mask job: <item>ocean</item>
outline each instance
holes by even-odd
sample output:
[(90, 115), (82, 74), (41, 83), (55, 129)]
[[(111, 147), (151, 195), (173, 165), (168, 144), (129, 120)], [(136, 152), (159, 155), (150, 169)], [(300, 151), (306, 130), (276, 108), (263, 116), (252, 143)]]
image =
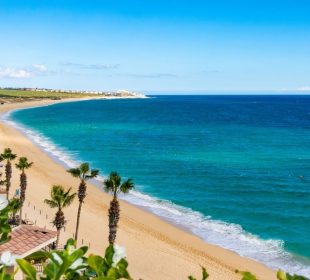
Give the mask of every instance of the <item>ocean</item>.
[(136, 184), (136, 190), (122, 198), (142, 207), (195, 234), (206, 241), (234, 251), (241, 255), (260, 261), (273, 268), (281, 268), (292, 273), (299, 273), (310, 278), (310, 96), (236, 96), (152, 96), (146, 99), (93, 100), (59, 104), (15, 111), (6, 116), (6, 120), (19, 128), (38, 145), (66, 165), (74, 166), (83, 161), (90, 162), (93, 168), (99, 168), (103, 176), (116, 169), (122, 177), (131, 177)]

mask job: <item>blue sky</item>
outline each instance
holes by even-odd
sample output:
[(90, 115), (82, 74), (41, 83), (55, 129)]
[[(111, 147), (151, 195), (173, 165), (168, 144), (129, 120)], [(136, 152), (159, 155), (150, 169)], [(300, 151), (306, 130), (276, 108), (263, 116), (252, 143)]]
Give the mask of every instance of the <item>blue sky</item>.
[(196, 91), (281, 90), (310, 90), (310, 0), (259, 1), (223, 0), (162, 1), (106, 0), (73, 1), (59, 0), (0, 0), (0, 86), (20, 86), (94, 90), (105, 90), (124, 89), (144, 91)]

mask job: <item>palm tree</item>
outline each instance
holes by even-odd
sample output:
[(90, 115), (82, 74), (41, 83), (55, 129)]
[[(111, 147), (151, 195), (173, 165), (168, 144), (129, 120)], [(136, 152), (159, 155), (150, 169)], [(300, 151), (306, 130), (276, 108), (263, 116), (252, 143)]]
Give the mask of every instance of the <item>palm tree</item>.
[(88, 163), (83, 163), (78, 167), (67, 170), (72, 176), (80, 179), (80, 182), (77, 195), (79, 200), (79, 203), (77, 215), (76, 229), (75, 234), (75, 241), (77, 241), (79, 228), (82, 205), (86, 196), (86, 192), (87, 188), (86, 181), (93, 178), (97, 177), (99, 173), (99, 170), (91, 170)]
[(54, 185), (51, 190), (50, 197), (50, 199), (45, 199), (44, 202), (50, 206), (52, 208), (57, 208), (57, 211), (54, 218), (53, 223), (57, 230), (56, 249), (58, 248), (60, 233), (61, 230), (64, 226), (66, 222), (65, 217), (63, 211), (64, 208), (69, 206), (73, 201), (76, 195), (76, 193), (71, 193), (71, 188), (70, 188), (66, 191), (63, 186), (58, 185)]
[(2, 174), (0, 171), (0, 187), (5, 184), (5, 181), (3, 180), (1, 180)]
[(0, 161), (6, 160), (5, 171), (6, 178), (5, 182), (6, 186), (6, 194), (8, 200), (9, 198), (9, 192), (11, 185), (12, 170), (12, 166), (11, 161), (12, 161), (16, 158), (16, 154), (13, 154), (11, 149), (9, 148), (5, 148), (3, 153), (0, 156)]
[(12, 216), (11, 223), (15, 225), (18, 225), (18, 220), (17, 222), (16, 215), (19, 210), (20, 210), (21, 206), (21, 200), (18, 198), (14, 198), (10, 201)]
[(20, 199), (21, 203), (20, 214), (20, 225), (22, 222), (22, 215), (23, 205), (25, 200), (25, 196), (27, 185), (27, 177), (25, 171), (26, 170), (30, 168), (33, 164), (33, 162), (28, 162), (28, 159), (25, 157), (21, 157), (20, 159), (19, 157), (19, 161), (16, 165), (15, 163), (17, 169), (21, 170), (20, 179)]
[(114, 244), (116, 237), (117, 229), (117, 225), (119, 220), (120, 214), (120, 208), (118, 198), (118, 194), (121, 193), (127, 193), (132, 189), (134, 188), (134, 184), (132, 180), (130, 179), (125, 180), (127, 181), (122, 182), (122, 180), (120, 176), (119, 176), (117, 172), (111, 172), (109, 176), (104, 182), (104, 188), (106, 192), (108, 192), (112, 193), (113, 197), (112, 201), (110, 202), (109, 215), (109, 244), (112, 245)]

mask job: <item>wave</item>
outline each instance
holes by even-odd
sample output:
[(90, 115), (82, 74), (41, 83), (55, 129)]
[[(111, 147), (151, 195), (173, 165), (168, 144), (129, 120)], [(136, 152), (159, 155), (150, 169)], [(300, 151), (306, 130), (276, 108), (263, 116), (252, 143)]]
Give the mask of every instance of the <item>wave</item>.
[[(280, 268), (289, 272), (310, 277), (310, 265), (304, 260), (284, 250), (284, 241), (272, 239), (263, 239), (258, 236), (245, 231), (240, 225), (213, 219), (209, 216), (206, 216), (201, 213), (188, 208), (177, 205), (169, 201), (160, 199), (137, 191), (131, 191), (128, 195), (119, 197), (122, 199), (147, 210), (155, 214), (173, 224), (183, 228), (196, 235), (206, 242), (234, 251), (240, 255), (262, 263), (273, 269)], [(11, 111), (1, 117), (1, 120), (13, 126), (24, 133), (33, 142), (59, 162), (68, 167), (75, 167), (80, 161), (78, 155), (70, 152), (57, 145), (50, 139), (39, 132), (11, 120)]]
[(273, 269), (283, 269), (291, 273), (294, 273), (310, 277), (310, 266), (305, 261), (299, 260), (293, 255), (284, 249), (284, 241), (272, 239), (267, 240), (262, 239), (258, 236), (245, 231), (240, 225), (234, 224), (212, 219), (210, 216), (206, 216), (198, 212), (188, 208), (177, 205), (169, 201), (158, 199), (136, 191), (133, 191), (128, 195), (121, 198), (133, 204), (144, 208), (174, 224), (184, 228), (198, 236), (206, 242), (217, 245), (226, 249), (232, 250), (242, 256), (255, 260), (264, 264)]
[(24, 109), (19, 109), (10, 111), (6, 114), (2, 115), (0, 120), (14, 127), (21, 132), (34, 143), (60, 163), (64, 164), (67, 167), (75, 167), (79, 162), (79, 161), (72, 152), (68, 151), (57, 145), (50, 139), (41, 133), (30, 128), (26, 126), (16, 122), (11, 119), (12, 112), (20, 110), (25, 110), (29, 108)]

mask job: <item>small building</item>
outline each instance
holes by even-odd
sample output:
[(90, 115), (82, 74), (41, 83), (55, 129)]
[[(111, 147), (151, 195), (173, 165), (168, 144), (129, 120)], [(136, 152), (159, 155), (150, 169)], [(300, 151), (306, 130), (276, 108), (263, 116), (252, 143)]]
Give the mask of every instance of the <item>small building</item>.
[[(12, 229), (11, 238), (8, 242), (0, 245), (0, 256), (3, 252), (8, 251), (12, 254), (18, 258), (25, 258), (35, 252), (42, 250), (48, 251), (53, 248), (57, 237), (57, 232), (49, 230), (35, 226), (27, 225), (22, 225)], [(23, 279), (23, 275), (16, 275), (14, 279)], [(11, 270), (15, 270), (12, 267)], [(38, 265), (39, 271), (40, 269)]]

